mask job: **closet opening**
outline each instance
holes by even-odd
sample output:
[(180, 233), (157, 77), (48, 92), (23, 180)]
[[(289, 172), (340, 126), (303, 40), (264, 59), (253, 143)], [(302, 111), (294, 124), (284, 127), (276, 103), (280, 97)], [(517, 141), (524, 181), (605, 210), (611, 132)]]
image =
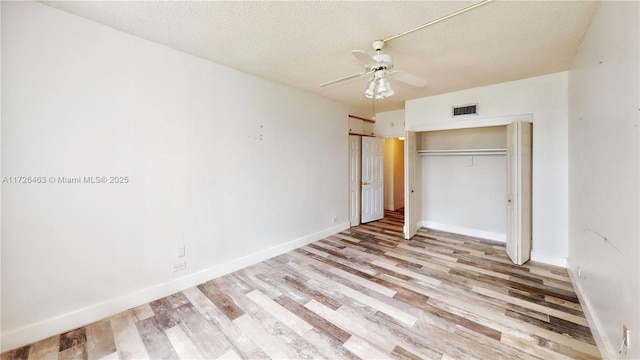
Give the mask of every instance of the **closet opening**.
[(416, 234), (419, 227), (423, 227), (498, 241), (506, 244), (507, 252), (515, 263), (522, 264), (529, 259), (531, 248), (531, 146), (532, 142), (531, 123), (526, 121), (509, 121), (490, 121), (482, 126), (469, 126), (450, 129), (437, 129), (406, 133), (405, 159), (405, 238), (409, 239)]

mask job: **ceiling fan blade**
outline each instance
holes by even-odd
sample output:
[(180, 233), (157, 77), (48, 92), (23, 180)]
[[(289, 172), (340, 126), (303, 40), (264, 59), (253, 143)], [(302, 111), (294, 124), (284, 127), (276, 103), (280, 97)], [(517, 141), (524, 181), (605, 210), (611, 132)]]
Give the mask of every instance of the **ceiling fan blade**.
[(360, 73), (354, 74), (347, 76), (334, 80), (321, 84), (318, 86), (322, 87), (340, 82), (345, 81), (352, 79), (358, 78), (365, 75), (369, 74), (373, 71), (365, 71)]
[(381, 41), (384, 43), (397, 38), (411, 33), (424, 28), (435, 24), (448, 19), (454, 17), (481, 6), (482, 6), (487, 4), (495, 0), (485, 0), (480, 2), (447, 15), (431, 21), (417, 27), (387, 38)]
[(407, 84), (416, 87), (423, 87), (427, 85), (427, 80), (411, 74), (396, 70), (391, 72), (390, 71), (390, 75), (396, 80)]
[(352, 55), (367, 66), (367, 70), (368, 69), (376, 65), (376, 61), (368, 54), (361, 50), (352, 50)]

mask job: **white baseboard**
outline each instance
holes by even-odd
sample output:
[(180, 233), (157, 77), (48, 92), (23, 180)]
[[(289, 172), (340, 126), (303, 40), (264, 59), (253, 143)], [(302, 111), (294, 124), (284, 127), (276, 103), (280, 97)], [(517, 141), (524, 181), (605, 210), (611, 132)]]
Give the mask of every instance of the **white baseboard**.
[(567, 266), (567, 258), (562, 257), (555, 255), (545, 253), (532, 250), (530, 256), (530, 260), (547, 264), (561, 267), (566, 268)]
[(567, 269), (569, 275), (576, 294), (577, 295), (597, 346), (601, 353), (603, 359), (617, 359), (616, 353), (604, 336), (605, 332), (600, 330), (603, 328), (588, 298), (584, 292), (580, 278), (574, 272), (569, 265)]
[(321, 231), (269, 248), (233, 260), (223, 264), (213, 266), (136, 292), (102, 302), (11, 331), (2, 334), (0, 338), (1, 352), (11, 350), (91, 323), (114, 315), (132, 308), (198, 285), (215, 278), (241, 269), (284, 253), (350, 228), (348, 221)]
[(486, 239), (501, 242), (506, 242), (506, 234), (500, 233), (490, 232), (447, 224), (437, 223), (439, 222), (428, 221), (424, 220), (426, 221), (422, 221), (417, 224), (421, 227), (425, 227), (437, 230), (443, 231)]

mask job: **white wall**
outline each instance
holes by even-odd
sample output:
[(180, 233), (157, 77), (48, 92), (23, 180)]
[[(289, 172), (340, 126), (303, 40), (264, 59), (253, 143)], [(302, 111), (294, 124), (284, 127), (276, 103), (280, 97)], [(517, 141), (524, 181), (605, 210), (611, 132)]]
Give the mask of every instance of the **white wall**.
[(565, 265), (568, 252), (568, 210), (567, 147), (568, 99), (567, 91), (568, 73), (563, 72), (543, 76), (471, 89), (429, 97), (407, 101), (405, 111), (406, 129), (410, 131), (421, 131), (433, 125), (448, 127), (458, 122), (474, 123), (476, 118), (467, 116), (462, 120), (452, 120), (451, 115), (451, 106), (460, 104), (479, 103), (479, 119), (489, 119), (524, 114), (533, 114), (533, 240), (532, 260), (561, 265)]
[[(592, 329), (596, 331), (596, 340), (602, 340), (600, 350), (606, 358), (640, 359), (640, 195), (640, 103), (640, 61), (638, 40), (640, 4), (636, 2), (601, 2), (583, 39), (569, 72), (569, 207), (570, 213), (569, 242), (569, 268), (591, 315)], [(624, 323), (632, 333), (631, 346), (628, 352), (618, 355)]]
[(376, 114), (376, 122), (375, 124), (376, 136), (385, 138), (392, 137), (404, 137), (405, 114), (405, 110), (396, 110), (394, 111), (382, 112)]
[(384, 140), (384, 208), (391, 211), (399, 209), (404, 206), (404, 141), (396, 138), (388, 138)]
[[(129, 176), (128, 184), (2, 184), (2, 351), (80, 326), (304, 244), (348, 227), (347, 211), (348, 107), (335, 102), (236, 71), (50, 8), (39, 3), (2, 2), (2, 176)], [(173, 274), (177, 246), (185, 244), (187, 270)]]
[(393, 142), (395, 146), (394, 153), (394, 171), (393, 176), (394, 180), (393, 184), (394, 200), (393, 198), (394, 211), (404, 207), (404, 140), (394, 139)]
[[(504, 242), (506, 241), (507, 213), (506, 201), (507, 195), (507, 169), (506, 154), (496, 155), (457, 156), (445, 155), (420, 156), (422, 176), (421, 199), (423, 226), (446, 231)], [(421, 139), (418, 149), (427, 150), (494, 149), (506, 149), (507, 137), (506, 126), (488, 127), (425, 132), (419, 134)]]
[[(505, 230), (506, 226), (506, 155), (488, 155), (484, 156), (420, 156), (422, 172), (422, 210), (423, 226), (441, 230), (504, 242), (506, 238)], [(471, 160), (474, 166), (469, 166)]]

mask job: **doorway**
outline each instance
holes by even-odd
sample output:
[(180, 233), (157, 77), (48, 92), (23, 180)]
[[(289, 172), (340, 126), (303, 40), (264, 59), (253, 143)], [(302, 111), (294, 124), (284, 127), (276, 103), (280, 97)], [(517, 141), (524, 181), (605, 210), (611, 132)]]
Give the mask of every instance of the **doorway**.
[(384, 210), (395, 211), (404, 209), (404, 138), (384, 138)]

